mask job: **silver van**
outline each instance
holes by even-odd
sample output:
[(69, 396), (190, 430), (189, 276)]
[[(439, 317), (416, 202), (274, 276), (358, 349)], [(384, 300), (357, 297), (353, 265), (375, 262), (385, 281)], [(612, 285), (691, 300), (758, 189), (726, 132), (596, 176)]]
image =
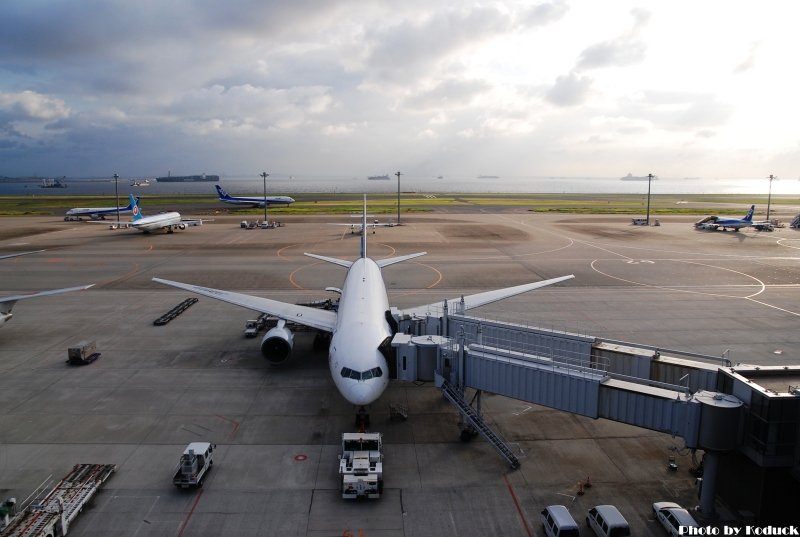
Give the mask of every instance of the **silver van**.
[(579, 528), (577, 523), (572, 517), (566, 507), (562, 505), (551, 505), (542, 510), (540, 517), (545, 533), (547, 537), (579, 537)]
[(587, 523), (598, 537), (630, 537), (630, 527), (626, 520), (615, 506), (609, 505), (599, 505), (590, 509), (586, 518)]

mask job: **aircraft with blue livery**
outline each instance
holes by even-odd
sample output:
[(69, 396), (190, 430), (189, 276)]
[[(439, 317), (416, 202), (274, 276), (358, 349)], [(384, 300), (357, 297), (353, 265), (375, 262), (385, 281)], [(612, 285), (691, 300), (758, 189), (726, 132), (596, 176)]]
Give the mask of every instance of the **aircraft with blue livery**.
[(259, 207), (263, 208), (265, 204), (268, 206), (283, 205), (287, 206), (295, 201), (294, 199), (288, 196), (278, 196), (244, 197), (231, 196), (222, 189), (219, 185), (215, 185), (220, 201), (231, 204), (248, 206), (253, 207)]
[[(126, 222), (112, 222), (109, 227), (111, 229), (124, 229), (133, 228), (148, 234), (153, 231), (164, 230), (168, 233), (172, 233), (177, 229), (183, 230), (190, 226), (197, 226), (203, 224), (203, 220), (188, 220), (182, 219), (180, 213), (174, 211), (161, 213), (150, 216), (144, 216), (141, 211), (138, 205), (138, 199), (129, 193), (129, 199), (131, 207), (132, 219)], [(99, 223), (96, 220), (91, 223)]]
[(752, 204), (745, 216), (741, 218), (731, 218), (716, 216), (709, 216), (695, 223), (695, 228), (714, 231), (732, 229), (737, 232), (742, 228), (747, 227), (755, 227), (759, 229), (767, 230), (767, 226), (771, 226), (771, 224), (764, 222), (753, 222), (753, 215), (756, 207)]
[[(94, 220), (104, 220), (106, 216), (116, 216), (117, 212), (120, 214), (130, 213), (133, 209), (133, 204), (129, 203), (126, 207), (100, 207), (74, 208), (67, 211), (64, 218), (65, 221), (71, 221), (75, 220), (79, 221), (85, 217)], [(140, 198), (136, 198), (137, 203)]]

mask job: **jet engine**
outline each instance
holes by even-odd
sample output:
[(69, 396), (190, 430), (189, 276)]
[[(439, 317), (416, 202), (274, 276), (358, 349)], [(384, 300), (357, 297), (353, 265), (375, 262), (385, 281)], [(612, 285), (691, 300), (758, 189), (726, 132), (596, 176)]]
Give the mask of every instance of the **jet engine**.
[(182, 223), (178, 225), (178, 227), (180, 230), (184, 230), (186, 227), (186, 225)]
[(293, 346), (293, 333), (285, 327), (285, 320), (279, 320), (278, 324), (267, 332), (261, 342), (261, 351), (264, 356), (270, 363), (275, 365), (280, 364), (288, 360), (291, 354)]
[(14, 316), (10, 313), (0, 312), (0, 325), (4, 324), (6, 322), (12, 318)]

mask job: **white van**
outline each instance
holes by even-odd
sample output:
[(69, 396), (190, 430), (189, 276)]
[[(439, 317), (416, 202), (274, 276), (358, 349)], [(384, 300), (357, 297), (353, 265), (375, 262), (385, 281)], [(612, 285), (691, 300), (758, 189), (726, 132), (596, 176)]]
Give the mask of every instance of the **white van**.
[(588, 525), (595, 533), (599, 537), (630, 537), (630, 527), (626, 520), (615, 506), (609, 505), (598, 505), (589, 510), (586, 520)]
[(540, 517), (545, 533), (547, 537), (579, 537), (579, 528), (577, 523), (572, 517), (566, 507), (562, 505), (551, 505), (542, 510)]

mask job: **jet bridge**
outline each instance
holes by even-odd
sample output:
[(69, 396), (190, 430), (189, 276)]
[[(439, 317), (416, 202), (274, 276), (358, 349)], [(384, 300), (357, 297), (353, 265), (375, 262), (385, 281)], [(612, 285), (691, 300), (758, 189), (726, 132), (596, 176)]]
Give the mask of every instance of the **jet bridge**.
[(513, 469), (520, 464), (509, 445), (481, 419), (479, 405), (476, 411), (464, 398), (465, 388), (475, 389), (478, 406), (483, 391), (594, 418), (604, 418), (682, 437), (689, 448), (706, 450), (705, 477), (701, 500), (701, 511), (714, 513), (715, 486), (719, 454), (736, 448), (739, 442), (742, 401), (735, 396), (715, 393), (719, 368), (730, 364), (718, 358), (637, 346), (617, 341), (602, 341), (594, 337), (481, 319), (448, 312), (445, 304), (441, 317), (397, 318), (399, 331), (391, 342), (397, 351), (397, 379), (411, 381), (433, 381), (459, 410), (463, 423), (487, 439)]

